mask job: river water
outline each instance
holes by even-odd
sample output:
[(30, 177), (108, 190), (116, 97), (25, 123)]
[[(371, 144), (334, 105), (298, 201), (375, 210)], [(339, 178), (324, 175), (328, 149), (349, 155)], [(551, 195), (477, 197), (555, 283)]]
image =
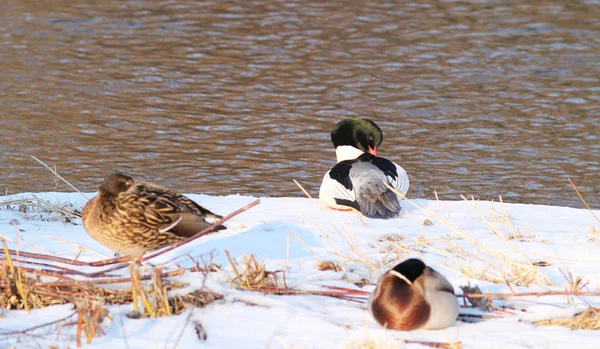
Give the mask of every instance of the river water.
[(340, 119), (352, 116), (369, 117), (385, 131), (380, 154), (404, 166), (411, 179), (410, 198), (424, 198), (459, 199), (461, 194), (482, 199), (496, 199), (501, 194), (505, 201), (583, 207), (567, 179), (572, 178), (590, 205), (600, 207), (600, 1), (315, 1), (82, 1), (78, 0), (10, 1), (0, 3), (0, 191), (5, 192), (72, 190), (30, 158), (36, 156), (51, 166), (82, 191), (94, 191), (104, 176), (117, 170), (188, 193), (303, 196), (292, 180), (296, 179), (315, 196), (324, 172), (336, 162), (328, 131)]

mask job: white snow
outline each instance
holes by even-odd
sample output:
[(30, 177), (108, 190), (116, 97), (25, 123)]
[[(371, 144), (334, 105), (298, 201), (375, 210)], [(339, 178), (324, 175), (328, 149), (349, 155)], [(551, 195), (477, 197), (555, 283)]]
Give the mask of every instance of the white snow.
[[(375, 220), (362, 217), (355, 213), (330, 210), (322, 206), (317, 199), (293, 198), (261, 198), (261, 203), (228, 222), (229, 230), (206, 236), (152, 260), (152, 265), (167, 263), (168, 268), (189, 267), (193, 264), (187, 258), (171, 259), (187, 253), (196, 258), (213, 251), (213, 261), (223, 267), (225, 271), (210, 274), (205, 286), (226, 297), (203, 308), (189, 309), (181, 315), (154, 319), (130, 319), (124, 315), (133, 309), (128, 305), (107, 307), (113, 320), (105, 322), (105, 335), (94, 338), (86, 348), (348, 348), (362, 340), (369, 339), (395, 347), (396, 340), (443, 342), (462, 342), (463, 348), (600, 348), (600, 331), (575, 331), (562, 327), (536, 327), (532, 321), (570, 315), (589, 306), (600, 306), (598, 297), (520, 297), (493, 301), (496, 308), (507, 307), (508, 314), (488, 313), (492, 318), (471, 322), (458, 321), (451, 327), (436, 331), (396, 332), (380, 328), (371, 317), (364, 304), (323, 296), (276, 296), (235, 289), (228, 281), (234, 276), (223, 250), (228, 249), (234, 259), (252, 253), (271, 270), (285, 269), (286, 285), (297, 289), (324, 290), (323, 285), (360, 289), (353, 283), (365, 278), (374, 284), (382, 272), (408, 257), (418, 257), (446, 276), (460, 295), (460, 285), (478, 285), (483, 292), (498, 293), (512, 292), (505, 280), (517, 292), (564, 290), (570, 285), (563, 275), (569, 273), (590, 282), (583, 291), (596, 291), (600, 286), (600, 236), (595, 236), (593, 231), (600, 231), (600, 225), (589, 210), (560, 207), (479, 201), (445, 201), (421, 200), (403, 201), (401, 217), (388, 220)], [(16, 247), (14, 241), (19, 230), (19, 250), (50, 254), (73, 259), (80, 250), (66, 241), (88, 248), (77, 259), (90, 261), (113, 256), (113, 252), (88, 236), (78, 219), (69, 224), (56, 215), (39, 211), (23, 213), (6, 207), (0, 207), (0, 234), (8, 240), (10, 249)], [(63, 327), (59, 335), (55, 325), (16, 336), (5, 333), (25, 329), (64, 317), (73, 312), (72, 305), (60, 305), (30, 311), (0, 310), (0, 348), (48, 348), (51, 344), (61, 348), (75, 348), (75, 326)], [(227, 214), (251, 202), (257, 198), (237, 195), (220, 197), (193, 194), (188, 196), (216, 213)], [(12, 199), (35, 196), (55, 203), (70, 203), (80, 209), (87, 200), (80, 195), (72, 193), (24, 193), (0, 198), (0, 202)], [(511, 263), (519, 263), (530, 270), (539, 270), (538, 278), (529, 284), (511, 272)], [(188, 273), (173, 279), (191, 284), (187, 290), (203, 285), (199, 273)], [(322, 260), (332, 260), (342, 266), (343, 271), (318, 271), (315, 265)], [(207, 332), (207, 341), (199, 341), (192, 325), (198, 320)], [(394, 235), (404, 238), (392, 248), (386, 238)], [(485, 314), (478, 309), (462, 308), (460, 313)], [(534, 267), (530, 263), (542, 261), (549, 263), (547, 267)], [(419, 344), (405, 344), (405, 348), (428, 348)], [(366, 285), (362, 290), (373, 291), (374, 285)], [(433, 225), (424, 225), (425, 220), (431, 221)]]

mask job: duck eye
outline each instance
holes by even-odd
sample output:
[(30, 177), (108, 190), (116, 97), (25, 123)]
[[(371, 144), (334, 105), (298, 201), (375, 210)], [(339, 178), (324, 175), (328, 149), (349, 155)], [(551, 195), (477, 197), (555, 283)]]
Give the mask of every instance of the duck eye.
[(373, 141), (374, 140), (373, 136), (370, 136), (368, 137), (369, 141)]

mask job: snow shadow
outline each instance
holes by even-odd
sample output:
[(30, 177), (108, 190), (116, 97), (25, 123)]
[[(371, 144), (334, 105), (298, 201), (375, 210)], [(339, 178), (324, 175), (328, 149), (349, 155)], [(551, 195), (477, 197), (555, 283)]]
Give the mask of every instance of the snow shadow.
[[(299, 239), (312, 249), (314, 246), (319, 247), (323, 244), (317, 239), (316, 233), (303, 227), (283, 221), (271, 221), (269, 222), (264, 222), (245, 231), (237, 234), (206, 242), (198, 246), (207, 251), (213, 250), (216, 252), (214, 256), (213, 262), (219, 264), (226, 265), (228, 262), (224, 250), (228, 250), (233, 258), (236, 258), (243, 254), (253, 254), (257, 257), (273, 260), (285, 260), (287, 256), (291, 260), (305, 258), (313, 255), (299, 240)], [(288, 253), (288, 236), (289, 234), (289, 254)]]

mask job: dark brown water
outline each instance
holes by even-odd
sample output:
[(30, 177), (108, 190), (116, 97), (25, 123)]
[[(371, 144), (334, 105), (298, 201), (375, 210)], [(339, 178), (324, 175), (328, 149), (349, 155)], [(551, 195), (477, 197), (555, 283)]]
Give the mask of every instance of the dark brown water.
[(381, 126), (385, 135), (380, 154), (401, 164), (409, 173), (412, 183), (409, 196), (432, 198), (435, 189), (441, 198), (458, 199), (460, 193), (490, 200), (501, 194), (507, 202), (582, 206), (566, 178), (572, 178), (592, 207), (600, 207), (600, 1), (451, 1), (397, 2), (371, 1), (96, 1), (10, 1), (0, 4), (0, 191), (5, 192), (71, 190), (64, 184), (55, 185), (53, 175), (30, 158), (33, 154), (56, 169), (81, 190), (94, 191), (102, 178), (115, 169), (186, 192), (220, 194), (236, 193), (275, 196), (303, 196), (291, 180), (297, 179), (316, 195), (323, 173), (336, 161), (328, 130), (342, 117), (369, 116)]

